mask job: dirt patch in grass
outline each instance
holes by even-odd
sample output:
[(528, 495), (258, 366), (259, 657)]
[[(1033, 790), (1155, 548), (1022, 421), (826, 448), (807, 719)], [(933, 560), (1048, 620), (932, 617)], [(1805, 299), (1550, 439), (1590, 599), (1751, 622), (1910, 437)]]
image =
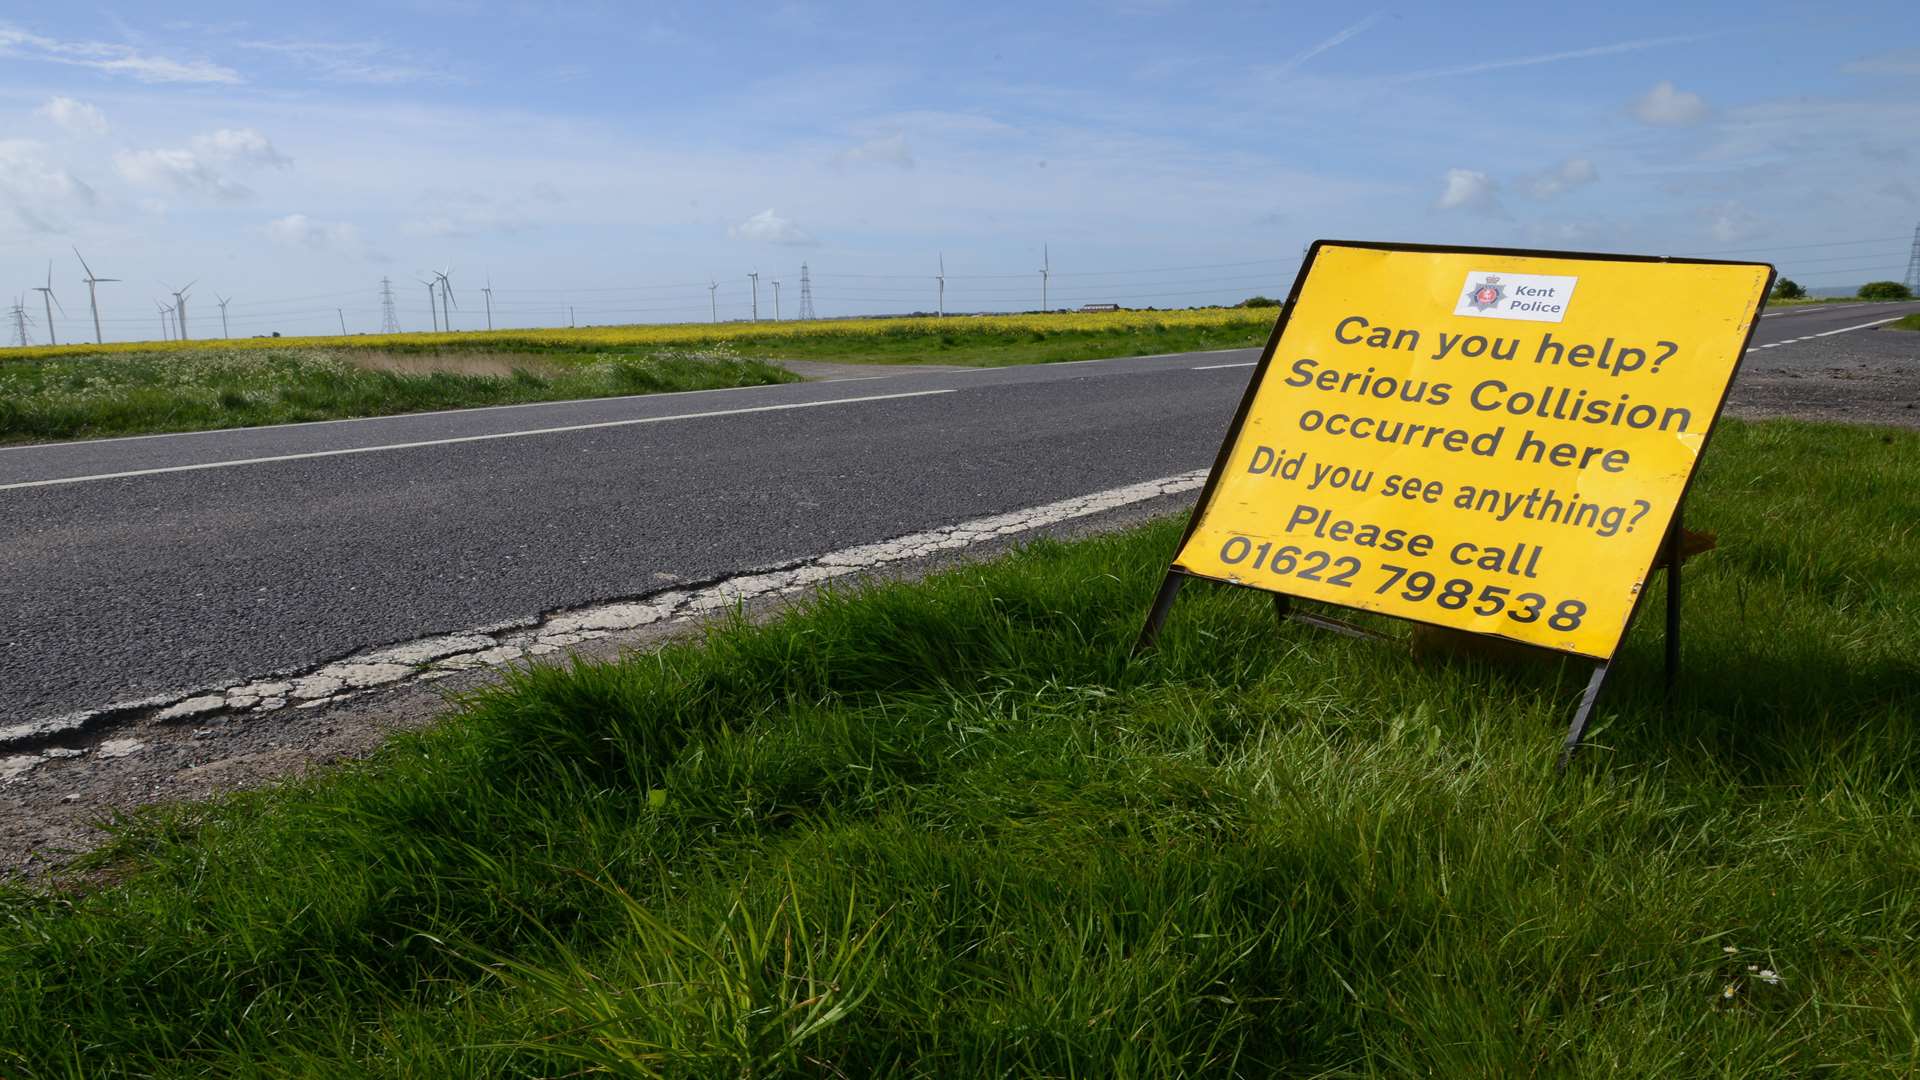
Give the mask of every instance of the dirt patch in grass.
[(336, 355), (348, 364), (364, 370), (413, 375), (450, 374), (466, 376), (505, 378), (520, 370), (542, 376), (556, 375), (578, 366), (578, 362), (570, 363), (555, 355), (520, 351), (498, 351), (453, 350), (437, 352), (396, 352), (372, 349), (340, 350)]

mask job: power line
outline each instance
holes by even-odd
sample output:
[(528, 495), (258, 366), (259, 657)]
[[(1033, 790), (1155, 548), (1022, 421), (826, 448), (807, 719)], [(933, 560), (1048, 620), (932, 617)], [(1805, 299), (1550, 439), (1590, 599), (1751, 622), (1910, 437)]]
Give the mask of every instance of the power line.
[(1885, 236), (1866, 239), (1831, 241), (1797, 245), (1772, 245), (1768, 246), (1736, 249), (1695, 250), (1695, 255), (1736, 254), (1769, 252), (1856, 245), (1888, 242)]

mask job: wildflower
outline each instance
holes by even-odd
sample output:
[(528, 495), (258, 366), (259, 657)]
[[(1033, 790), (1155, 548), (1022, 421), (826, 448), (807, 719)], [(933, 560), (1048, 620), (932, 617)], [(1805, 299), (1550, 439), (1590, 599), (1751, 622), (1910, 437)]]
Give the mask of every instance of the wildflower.
[(1779, 985), (1781, 981), (1780, 976), (1774, 971), (1770, 969), (1763, 969), (1757, 972), (1758, 978), (1770, 985)]
[(1740, 950), (1736, 947), (1730, 945), (1728, 946), (1723, 946), (1722, 953), (1729, 954), (1735, 954)]
[(1738, 992), (1737, 985), (1730, 983), (1724, 987), (1721, 995), (1723, 1000), (1730, 1000), (1734, 998)]

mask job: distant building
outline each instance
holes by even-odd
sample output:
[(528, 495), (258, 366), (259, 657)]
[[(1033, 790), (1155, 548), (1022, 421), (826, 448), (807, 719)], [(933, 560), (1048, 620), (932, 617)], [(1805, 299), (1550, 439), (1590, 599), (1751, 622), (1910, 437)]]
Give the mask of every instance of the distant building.
[(1082, 305), (1078, 310), (1083, 313), (1106, 312), (1115, 312), (1120, 310), (1120, 305), (1113, 303), (1091, 303)]

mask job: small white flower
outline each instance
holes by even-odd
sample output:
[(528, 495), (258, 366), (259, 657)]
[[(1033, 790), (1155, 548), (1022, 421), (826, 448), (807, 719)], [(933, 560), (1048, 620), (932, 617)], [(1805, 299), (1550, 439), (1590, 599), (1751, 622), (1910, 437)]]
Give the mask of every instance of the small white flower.
[(1778, 974), (1774, 971), (1770, 969), (1763, 969), (1758, 972), (1758, 978), (1771, 985), (1779, 985), (1781, 980)]
[(1740, 950), (1736, 947), (1730, 945), (1728, 946), (1724, 946), (1722, 952), (1728, 954), (1735, 954)]
[(1759, 972), (1759, 965), (1755, 964), (1749, 964), (1747, 967), (1748, 972), (1752, 973)]
[(1723, 988), (1722, 995), (1723, 1000), (1730, 1000), (1734, 998), (1738, 992), (1735, 984), (1729, 983)]

